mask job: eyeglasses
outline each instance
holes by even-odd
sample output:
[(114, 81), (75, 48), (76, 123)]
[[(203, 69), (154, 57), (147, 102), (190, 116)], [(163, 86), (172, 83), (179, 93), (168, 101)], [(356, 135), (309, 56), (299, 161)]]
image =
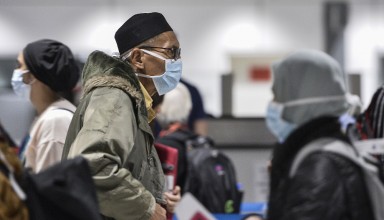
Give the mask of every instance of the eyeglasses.
[(172, 55), (170, 56), (168, 56), (175, 60), (179, 59), (181, 54), (181, 48), (165, 48), (161, 47), (145, 46), (141, 46), (138, 48), (143, 49), (161, 49), (166, 50), (168, 55)]

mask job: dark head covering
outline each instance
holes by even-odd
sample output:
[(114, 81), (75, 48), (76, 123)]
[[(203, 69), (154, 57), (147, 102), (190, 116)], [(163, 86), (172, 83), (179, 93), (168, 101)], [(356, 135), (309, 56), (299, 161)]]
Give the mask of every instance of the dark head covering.
[(115, 33), (115, 38), (120, 54), (122, 54), (135, 46), (136, 46), (143, 42), (164, 32), (173, 31), (173, 30), (167, 22), (163, 15), (157, 12), (153, 12), (151, 13), (145, 13), (137, 14), (128, 19)]
[(40, 81), (47, 85), (54, 91), (59, 92), (63, 92), (71, 90), (76, 84), (79, 78), (79, 68), (74, 58), (70, 49), (65, 45), (57, 41), (46, 39), (33, 42), (27, 45), (23, 51), (25, 62), (30, 72)]

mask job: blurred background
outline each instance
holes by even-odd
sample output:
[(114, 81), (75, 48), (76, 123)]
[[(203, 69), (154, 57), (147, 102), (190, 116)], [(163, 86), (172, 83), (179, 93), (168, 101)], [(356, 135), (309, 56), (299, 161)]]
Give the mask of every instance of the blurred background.
[(114, 40), (114, 33), (129, 17), (136, 13), (157, 11), (162, 13), (173, 28), (181, 43), (183, 66), (183, 77), (196, 86), (202, 94), (206, 112), (210, 115), (207, 133), (216, 140), (217, 145), (231, 157), (235, 163), (239, 178), (246, 191), (244, 201), (266, 201), (268, 179), (266, 164), (270, 157), (271, 147), (275, 140), (265, 127), (264, 116), (267, 104), (272, 97), (270, 64), (295, 49), (308, 48), (323, 50), (337, 59), (348, 75), (349, 91), (360, 96), (365, 108), (374, 92), (384, 81), (384, 0), (351, 0), (347, 1), (301, 0), (145, 0), (137, 1), (125, 0), (0, 0), (0, 120), (18, 144), (27, 132), (34, 115), (31, 105), (15, 96), (12, 91), (10, 81), (18, 53), (30, 42), (44, 38), (51, 38), (62, 42), (70, 47), (81, 65), (92, 50), (101, 50), (110, 54), (118, 50)]

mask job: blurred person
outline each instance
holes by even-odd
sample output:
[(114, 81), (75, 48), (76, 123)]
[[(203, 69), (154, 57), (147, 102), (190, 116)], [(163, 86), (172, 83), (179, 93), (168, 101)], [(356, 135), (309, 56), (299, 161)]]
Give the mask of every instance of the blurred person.
[(167, 207), (164, 182), (164, 177), (159, 159), (153, 144), (154, 140), (149, 123), (155, 118), (155, 112), (152, 107), (153, 97), (161, 96), (175, 88), (181, 78), (182, 63), (180, 57), (180, 45), (171, 27), (162, 14), (155, 12), (135, 14), (127, 20), (115, 33), (115, 38), (121, 57), (112, 57), (100, 51), (96, 51), (90, 54), (83, 70), (83, 97), (73, 118), (65, 144), (63, 160), (79, 155), (84, 156), (89, 161), (96, 187), (101, 213), (105, 219), (166, 219), (166, 208), (169, 212), (173, 208), (170, 201)]
[[(172, 191), (167, 191), (164, 193), (165, 197), (167, 200), (167, 219), (172, 219), (175, 211), (175, 208), (178, 203), (181, 199), (181, 188), (179, 185), (175, 185)], [(152, 106), (155, 111), (157, 115), (157, 118), (160, 112), (161, 106), (164, 100), (165, 96), (169, 97), (170, 96), (176, 92), (177, 94), (178, 87), (183, 86), (180, 82), (176, 87), (176, 88), (164, 95), (160, 96), (156, 93), (153, 97), (153, 104)], [(150, 124), (152, 131), (154, 128), (154, 124), (155, 120), (153, 120)], [(179, 163), (176, 166), (178, 171), (176, 176), (179, 176)], [(167, 170), (164, 170), (164, 165), (163, 167), (163, 171), (166, 175)], [(176, 184), (178, 184), (178, 179), (176, 179)], [(164, 146), (171, 147), (173, 146), (166, 145)], [(159, 161), (163, 164), (165, 162), (161, 161)], [(156, 140), (154, 141), (159, 143), (161, 143)], [(180, 152), (178, 149), (178, 153), (180, 154)], [(178, 163), (180, 160), (178, 158)], [(177, 157), (180, 158), (180, 155)], [(169, 101), (166, 102), (169, 103)]]
[(202, 97), (199, 91), (196, 86), (186, 80), (182, 78), (182, 79), (179, 81), (185, 85), (190, 93), (192, 104), (192, 108), (188, 117), (188, 123), (189, 129), (200, 135), (206, 136), (208, 131), (206, 118), (207, 118), (204, 108)]
[(266, 118), (267, 124), (272, 133), (277, 137), (280, 142), (273, 151), (273, 155), (271, 171), (270, 192), (267, 218), (271, 220), (294, 219), (298, 220), (303, 219), (346, 219), (350, 220), (367, 219), (373, 219), (373, 213), (362, 171), (359, 167), (350, 160), (338, 154), (324, 151), (320, 151), (307, 155), (298, 166), (295, 174), (290, 176), (293, 160), (302, 149), (314, 146), (321, 147), (322, 141), (327, 138), (338, 141), (347, 148), (354, 149), (349, 139), (342, 130), (341, 125), (338, 120), (340, 116), (346, 112), (349, 106), (346, 95), (345, 75), (336, 61), (323, 52), (311, 50), (300, 50), (289, 55), (282, 60), (273, 64), (272, 69), (274, 78), (272, 89), (274, 96), (268, 107)]
[(79, 78), (79, 69), (71, 51), (67, 46), (62, 43), (55, 40), (47, 39), (43, 39), (28, 44), (19, 54), (17, 59), (18, 65), (13, 74), (12, 79), (12, 86), (16, 94), (26, 99), (30, 100), (37, 113), (37, 117), (34, 121), (30, 130), (29, 134), (24, 142), (26, 144), (20, 148), (22, 157), (25, 162), (25, 166), (30, 168), (35, 172), (39, 172), (56, 163), (61, 161), (62, 153), (67, 131), (76, 107), (60, 95), (73, 89), (77, 83)]
[(179, 83), (175, 89), (165, 95), (162, 103), (157, 107), (158, 109), (157, 119), (159, 123), (163, 128), (160, 133), (158, 139), (157, 137), (156, 142), (172, 147), (178, 150), (178, 154), (177, 175), (176, 184), (180, 186), (183, 192), (185, 182), (187, 173), (187, 150), (185, 144), (181, 142), (176, 139), (169, 136), (171, 134), (176, 132), (188, 137), (194, 137), (197, 135), (189, 129), (188, 124), (188, 117), (192, 107), (192, 103), (190, 94), (187, 88), (183, 83)]
[[(367, 109), (359, 115), (357, 117), (356, 122), (353, 127), (349, 130), (353, 137), (357, 140), (380, 139), (384, 139), (384, 116), (383, 118), (384, 110), (384, 85), (381, 85), (375, 92), (373, 96)], [(380, 171), (381, 179), (384, 180), (384, 154), (376, 154), (375, 156), (380, 162)]]
[[(180, 82), (184, 85), (185, 85), (189, 92), (191, 97), (192, 106), (190, 112), (188, 116), (187, 124), (189, 129), (195, 133), (200, 135), (205, 136), (208, 134), (208, 130), (207, 119), (206, 121), (207, 116), (205, 112), (204, 107), (203, 101), (200, 93), (198, 89), (194, 85), (182, 78), (181, 77)], [(152, 123), (152, 128), (154, 135), (157, 139), (161, 130), (164, 129), (159, 123), (157, 119)]]
[(384, 119), (383, 115), (384, 111), (384, 87), (383, 85), (377, 89), (374, 94), (367, 109), (358, 116), (357, 121), (356, 128), (358, 132), (358, 139), (360, 140), (380, 138), (384, 138)]
[(238, 190), (235, 169), (231, 160), (221, 152), (214, 148), (214, 141), (208, 137), (200, 135), (189, 129), (188, 124), (188, 119), (192, 106), (191, 96), (185, 84), (179, 83), (175, 89), (165, 95), (163, 102), (159, 105), (158, 110), (157, 119), (164, 129), (160, 133), (155, 142), (177, 149), (178, 152), (176, 184), (181, 187), (181, 194), (188, 192), (192, 193), (210, 212), (221, 213), (238, 213), (243, 193)]
[[(29, 220), (29, 212), (27, 207), (23, 200), (23, 197), (19, 193), (21, 192), (14, 187), (17, 187), (22, 178), (22, 166), (16, 154), (9, 145), (7, 134), (0, 131), (0, 196), (0, 219), (23, 220)], [(11, 174), (13, 178), (9, 178)], [(9, 172), (11, 169), (12, 173)]]

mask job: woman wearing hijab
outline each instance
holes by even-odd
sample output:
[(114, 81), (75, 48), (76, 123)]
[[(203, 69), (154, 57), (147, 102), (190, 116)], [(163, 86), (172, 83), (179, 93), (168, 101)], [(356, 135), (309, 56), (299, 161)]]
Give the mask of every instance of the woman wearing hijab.
[(25, 146), (21, 150), (21, 156), (25, 162), (25, 166), (32, 168), (33, 172), (38, 172), (60, 161), (67, 132), (70, 123), (74, 112), (76, 108), (72, 103), (63, 98), (62, 94), (66, 94), (74, 88), (79, 78), (79, 69), (70, 49), (65, 45), (58, 41), (47, 39), (43, 39), (28, 44), (19, 54), (17, 59), (18, 63), (18, 67), (14, 71), (12, 79), (12, 85), (16, 94), (31, 101), (37, 113), (37, 117), (34, 121), (28, 137), (25, 142)]
[[(306, 156), (299, 165), (293, 163), (300, 153), (313, 147), (320, 147), (329, 146), (326, 141), (331, 141), (351, 150), (353, 149), (350, 140), (342, 130), (339, 117), (347, 112), (349, 105), (346, 94), (345, 75), (336, 61), (328, 55), (320, 51), (308, 50), (301, 50), (291, 54), (283, 60), (273, 64), (272, 69), (274, 77), (272, 89), (274, 96), (268, 107), (266, 120), (269, 128), (274, 135), (278, 138), (280, 143), (274, 148), (272, 160), (268, 220), (309, 220), (337, 219), (350, 220), (373, 219), (373, 213), (362, 170), (347, 158), (337, 154), (325, 151), (314, 152)], [(296, 172), (291, 173), (293, 165), (297, 165)]]

